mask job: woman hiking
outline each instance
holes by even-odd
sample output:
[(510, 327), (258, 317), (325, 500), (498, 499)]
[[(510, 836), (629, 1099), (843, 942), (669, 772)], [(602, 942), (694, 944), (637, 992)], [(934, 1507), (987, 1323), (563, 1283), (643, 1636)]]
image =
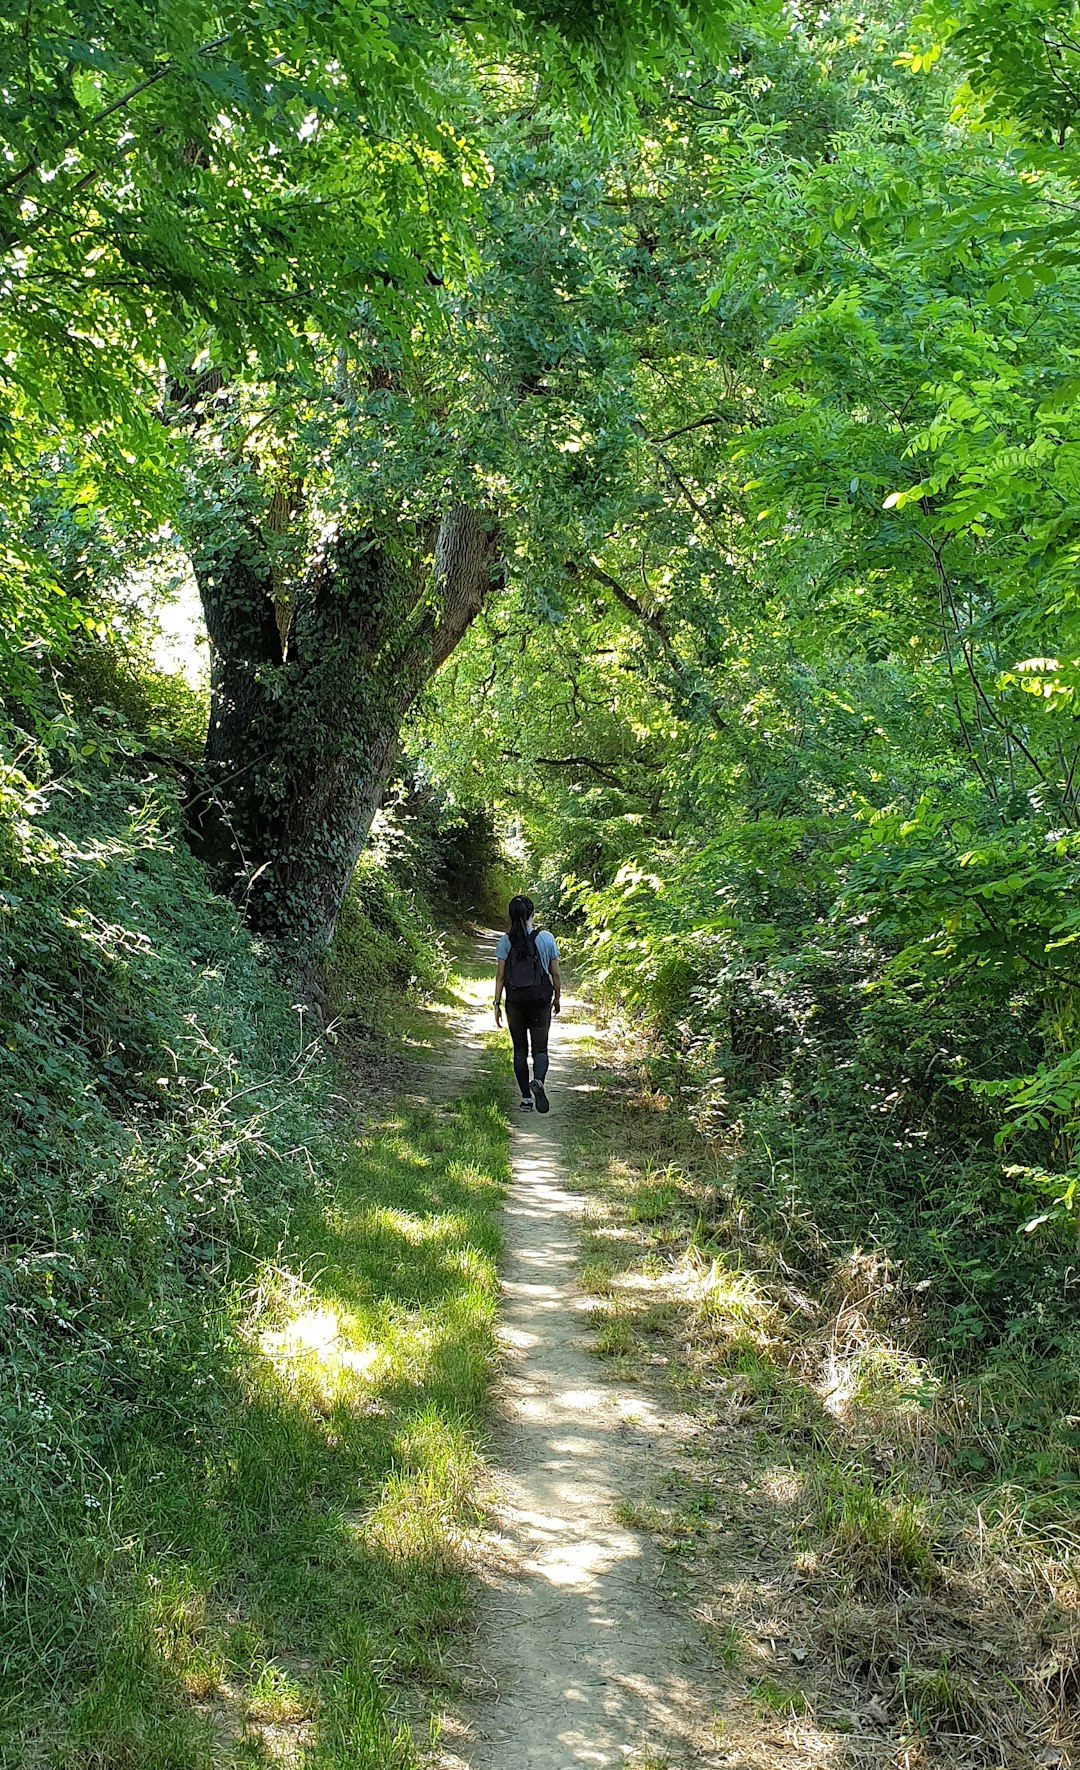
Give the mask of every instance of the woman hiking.
[[(508, 905), (509, 931), (501, 937), (496, 947), (497, 969), (494, 1004), (496, 1026), (502, 1026), (502, 999), (505, 988), (507, 1019), (513, 1045), (513, 1066), (521, 1094), (520, 1110), (547, 1113), (551, 1107), (543, 1084), (549, 1068), (548, 1036), (552, 1012), (558, 1016), (561, 1005), (561, 978), (558, 949), (554, 937), (545, 930), (536, 930), (533, 925), (534, 903), (526, 896), (515, 896)], [(530, 1084), (529, 1063), (531, 1041), (533, 1078)]]

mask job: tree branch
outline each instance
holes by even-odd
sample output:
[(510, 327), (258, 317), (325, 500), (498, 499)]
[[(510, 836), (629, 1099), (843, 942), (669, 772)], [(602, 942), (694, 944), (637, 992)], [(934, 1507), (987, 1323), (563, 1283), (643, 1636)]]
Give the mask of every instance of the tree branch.
[(431, 627), (433, 668), (437, 670), (454, 649), (483, 605), (496, 575), (499, 535), (497, 527), (491, 520), (464, 503), (458, 503), (443, 515), (436, 541), (433, 566), (435, 605)]
[[(74, 142), (94, 128), (108, 117), (129, 104), (138, 96), (178, 69), (178, 62), (169, 61), (85, 121), (65, 142), (58, 157), (62, 158)], [(41, 166), (39, 159), (28, 162), (0, 185), (0, 196), (14, 189)], [(199, 47), (197, 54), (206, 54), (228, 42), (228, 36), (221, 36)], [(84, 179), (76, 186), (76, 190), (88, 180)], [(89, 177), (99, 176), (96, 170)]]
[[(594, 775), (600, 780), (625, 793), (633, 791), (614, 770), (596, 762), (592, 758), (581, 756), (557, 757), (537, 756), (530, 759), (534, 765), (569, 770), (584, 770)], [(504, 758), (519, 761), (523, 759), (521, 751), (504, 748), (501, 753)]]
[(704, 697), (701, 686), (692, 682), (688, 668), (676, 649), (659, 612), (645, 609), (623, 585), (603, 568), (591, 560), (579, 566), (574, 560), (564, 562), (564, 569), (572, 576), (582, 573), (607, 587), (620, 605), (651, 632), (657, 640), (670, 667), (688, 698), (700, 702), (704, 699), (711, 722), (717, 730), (727, 730), (727, 722), (720, 714), (711, 694)]
[(657, 436), (646, 439), (650, 445), (662, 445), (683, 435), (701, 428), (718, 425), (727, 421), (724, 414), (716, 413), (707, 415)]

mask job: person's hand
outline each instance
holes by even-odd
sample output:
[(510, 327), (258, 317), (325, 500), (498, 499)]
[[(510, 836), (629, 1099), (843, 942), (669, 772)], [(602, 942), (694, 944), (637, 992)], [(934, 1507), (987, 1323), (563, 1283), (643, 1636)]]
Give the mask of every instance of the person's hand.
[(561, 1009), (561, 998), (556, 997), (553, 1002), (553, 1012), (556, 1017), (560, 1015)]
[(502, 1027), (502, 1009), (500, 1001), (494, 1004), (494, 1012), (496, 1027)]

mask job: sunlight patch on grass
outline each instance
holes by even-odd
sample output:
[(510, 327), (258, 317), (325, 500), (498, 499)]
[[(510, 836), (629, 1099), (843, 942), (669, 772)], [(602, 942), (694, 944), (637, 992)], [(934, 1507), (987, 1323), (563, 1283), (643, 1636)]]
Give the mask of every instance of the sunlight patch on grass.
[(595, 1350), (604, 1355), (614, 1357), (628, 1356), (633, 1350), (635, 1343), (635, 1325), (633, 1313), (619, 1296), (612, 1296), (597, 1304), (590, 1312), (590, 1319), (595, 1329)]
[(370, 1343), (357, 1347), (349, 1344), (349, 1329), (334, 1309), (309, 1308), (302, 1311), (280, 1329), (263, 1331), (258, 1338), (259, 1348), (281, 1380), (288, 1383), (321, 1383), (325, 1395), (351, 1379), (373, 1377), (381, 1357), (380, 1346)]
[(500, 1200), (508, 1177), (508, 1135), (495, 1103), (481, 1091), (443, 1111), (401, 1110), (364, 1129), (336, 1175), (332, 1205), (296, 1217), (292, 1245), (255, 1269), (237, 1295), (231, 1362), (221, 1370), (217, 1431), (194, 1447), (178, 1432), (172, 1453), (133, 1441), (110, 1526), (125, 1548), (108, 1565), (113, 1621), (97, 1645), (85, 1692), (64, 1733), (65, 1764), (138, 1765), (139, 1770), (236, 1770), (259, 1763), (304, 1761), (321, 1770), (417, 1770), (426, 1749), (427, 1722), (415, 1743), (406, 1715), (436, 1711), (455, 1679), (444, 1644), (457, 1636), (473, 1601), (467, 1549), (477, 1525), (486, 1411), (497, 1355), (494, 1331)]
[(269, 1662), (258, 1676), (246, 1699), (244, 1712), (250, 1721), (275, 1723), (294, 1722), (310, 1719), (313, 1712), (313, 1694), (275, 1662)]
[(695, 1286), (697, 1309), (700, 1319), (710, 1327), (753, 1327), (766, 1332), (776, 1316), (774, 1307), (754, 1273), (728, 1269), (717, 1256)]

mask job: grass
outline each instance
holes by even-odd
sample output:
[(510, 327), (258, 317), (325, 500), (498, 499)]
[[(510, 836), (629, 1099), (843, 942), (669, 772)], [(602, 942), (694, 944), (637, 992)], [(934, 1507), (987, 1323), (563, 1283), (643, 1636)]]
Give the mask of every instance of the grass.
[(821, 1545), (821, 1558), (837, 1567), (837, 1575), (859, 1595), (887, 1595), (904, 1591), (928, 1591), (941, 1575), (933, 1554), (930, 1509), (924, 1502), (869, 1479), (865, 1471), (823, 1462), (813, 1468), (812, 1533)]
[(702, 1616), (697, 1617), (705, 1627), (712, 1652), (722, 1668), (730, 1671), (740, 1664), (746, 1654), (746, 1646), (742, 1631), (737, 1622), (731, 1619), (722, 1622), (713, 1620), (712, 1615)]
[(594, 1348), (602, 1355), (614, 1358), (625, 1357), (633, 1351), (635, 1346), (635, 1334), (631, 1314), (625, 1302), (619, 1297), (611, 1296), (591, 1311), (591, 1320), (594, 1330)]
[[(726, 1741), (750, 1761), (781, 1729), (793, 1764), (808, 1750), (866, 1766), (891, 1763), (1029, 1770), (1032, 1762), (1067, 1762), (1080, 1737), (1076, 1594), (1079, 1506), (1067, 1512), (1069, 1440), (1052, 1406), (1042, 1406), (1038, 1365), (1015, 1357), (961, 1379), (920, 1335), (919, 1303), (882, 1250), (857, 1249), (809, 1276), (790, 1262), (790, 1248), (736, 1191), (727, 1151), (706, 1144), (676, 1104), (644, 1083), (631, 1058), (582, 1101), (573, 1182), (588, 1198), (579, 1280), (595, 1301), (598, 1352), (618, 1354), (620, 1382), (663, 1383), (697, 1423), (682, 1468), (619, 1505), (617, 1516), (680, 1558), (663, 1590), (695, 1616), (714, 1652)], [(1022, 1444), (1025, 1459), (1001, 1478), (1003, 1449)]]
[(592, 1296), (606, 1296), (612, 1291), (615, 1271), (612, 1260), (602, 1255), (597, 1255), (583, 1261), (580, 1268), (579, 1280), (583, 1289)]
[[(71, 1305), (47, 1277), (33, 1280), (72, 1327), (94, 1299), (76, 1366), (58, 1345), (23, 1410), (38, 1440), (37, 1463), (24, 1459), (28, 1527), (8, 1547), (9, 1579), (0, 1600), (0, 1763), (12, 1770), (225, 1770), (302, 1761), (320, 1770), (410, 1770), (427, 1760), (445, 1696), (458, 1682), (475, 1586), (469, 1556), (483, 1494), (482, 1450), (495, 1357), (494, 1324), (500, 1204), (508, 1173), (508, 1130), (483, 1066), (464, 1096), (445, 1106), (410, 1103), (382, 1084), (379, 1104), (358, 1127), (339, 1090), (336, 1124), (327, 1123), (330, 1079), (313, 1086), (309, 1058), (304, 1100), (290, 1113), (291, 1073), (274, 1071), (269, 1033), (255, 1072), (267, 1104), (233, 1133), (228, 1089), (243, 1091), (242, 1067), (197, 1070), (175, 1128), (159, 1111), (162, 1187), (173, 1137), (187, 1163), (180, 1171), (206, 1219), (203, 1286), (169, 1291), (173, 1260), (189, 1261), (199, 1228), (150, 1241), (159, 1208), (129, 1222), (133, 1246), (99, 1236), (95, 1251), (142, 1299), (137, 1337), (126, 1323), (94, 1364), (90, 1331), (111, 1307), (103, 1276)], [(211, 972), (213, 1011), (241, 983), (234, 1019), (242, 1030), (280, 1007), (239, 938), (225, 930), (240, 955), (231, 971)], [(190, 922), (177, 924), (176, 1019), (195, 1050), (209, 1049), (202, 1019), (184, 1021), (188, 945), (228, 918), (189, 885)], [(396, 1044), (433, 1047), (446, 1040), (446, 1021), (475, 992), (469, 976), (454, 977), (431, 1009), (401, 1009)], [(105, 1186), (138, 1190), (147, 1131), (137, 1128), (125, 1177)], [(25, 1311), (16, 1355), (38, 1357), (39, 1321)], [(141, 943), (142, 995), (153, 1000), (155, 947)], [(50, 1457), (65, 1474), (60, 1488), (37, 1483)], [(221, 1255), (238, 1206), (247, 1212), (243, 1234)], [(173, 1006), (158, 984), (156, 1037)], [(20, 1448), (12, 1438), (0, 1462), (5, 1478)], [(201, 1129), (223, 1123), (234, 1145)], [(173, 1073), (157, 1054), (152, 1075)]]
[(806, 1693), (796, 1685), (786, 1685), (770, 1677), (763, 1677), (750, 1687), (749, 1695), (761, 1715), (803, 1715), (808, 1707)]
[(908, 1666), (901, 1669), (898, 1680), (898, 1691), (907, 1723), (915, 1733), (931, 1736), (935, 1734), (977, 1735), (986, 1722), (985, 1707), (969, 1680), (943, 1663), (935, 1668)]
[(440, 1694), (453, 1685), (453, 1643), (473, 1600), (467, 1542), (476, 1522), (480, 1452), (492, 1369), (497, 1215), (506, 1173), (506, 1131), (491, 1098), (482, 1089), (450, 1109), (388, 1112), (363, 1132), (344, 1157), (331, 1209), (297, 1225), (291, 1271), (254, 1272), (238, 1316), (227, 1402), (216, 1434), (164, 1458), (155, 1443), (134, 1444), (116, 1478), (109, 1634), (95, 1655), (63, 1742), (64, 1763), (170, 1770), (260, 1762), (267, 1725), (293, 1733), (318, 1766), (386, 1770), (417, 1762), (411, 1718), (425, 1735)]

